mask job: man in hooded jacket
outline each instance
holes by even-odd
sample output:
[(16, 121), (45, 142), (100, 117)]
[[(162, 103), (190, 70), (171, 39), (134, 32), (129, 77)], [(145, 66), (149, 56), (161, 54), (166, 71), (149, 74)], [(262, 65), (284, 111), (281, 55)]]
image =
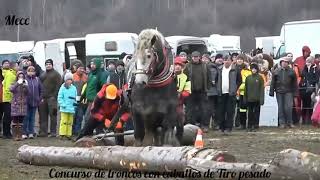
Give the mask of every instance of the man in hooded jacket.
[(100, 90), (106, 81), (106, 77), (104, 76), (104, 72), (102, 71), (101, 66), (102, 60), (98, 58), (93, 58), (90, 63), (91, 71), (88, 76), (87, 86), (83, 94), (85, 97), (81, 97), (81, 99), (87, 99), (88, 106), (85, 115), (85, 123), (88, 119), (90, 114), (90, 110), (93, 102), (97, 94)]

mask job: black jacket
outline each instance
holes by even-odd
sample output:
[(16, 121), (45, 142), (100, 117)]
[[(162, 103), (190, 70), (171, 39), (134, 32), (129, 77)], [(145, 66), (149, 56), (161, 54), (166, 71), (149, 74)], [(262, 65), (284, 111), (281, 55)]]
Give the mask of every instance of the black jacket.
[(297, 78), (294, 71), (290, 68), (285, 69), (283, 68), (279, 68), (275, 70), (272, 76), (269, 95), (272, 96), (274, 96), (274, 92), (281, 93), (279, 94), (290, 93), (297, 93)]
[(319, 79), (319, 74), (316, 64), (310, 66), (312, 67), (308, 68), (307, 65), (305, 65), (303, 70), (302, 71), (301, 77), (301, 81), (299, 85), (300, 92), (305, 93), (303, 92), (307, 92), (305, 91), (311, 92), (315, 91), (315, 88), (317, 83)]

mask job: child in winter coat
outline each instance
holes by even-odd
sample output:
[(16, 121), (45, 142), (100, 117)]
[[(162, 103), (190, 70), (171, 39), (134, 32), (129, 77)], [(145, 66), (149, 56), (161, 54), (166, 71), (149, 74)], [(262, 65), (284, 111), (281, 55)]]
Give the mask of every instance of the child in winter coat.
[(28, 88), (28, 84), (22, 71), (17, 72), (17, 80), (10, 88), (10, 90), (13, 94), (13, 98), (11, 102), (11, 107), (12, 127), (12, 131), (14, 140), (22, 140), (23, 122), (24, 119), (27, 114), (27, 108)]
[(70, 139), (72, 135), (72, 128), (75, 111), (76, 99), (77, 95), (77, 91), (76, 87), (72, 84), (73, 80), (73, 75), (70, 73), (66, 73), (65, 76), (65, 83), (63, 83), (59, 90), (58, 95), (58, 103), (60, 107), (61, 117), (59, 130), (59, 134), (61, 138), (67, 137), (66, 138)]
[(254, 131), (259, 128), (259, 124), (260, 108), (264, 103), (264, 81), (262, 77), (259, 73), (259, 66), (256, 64), (251, 64), (251, 68), (252, 74), (247, 77), (245, 81), (244, 98), (245, 104), (247, 105), (248, 111), (248, 131)]
[(28, 103), (27, 110), (27, 115), (24, 120), (23, 125), (23, 129), (24, 131), (22, 136), (23, 140), (28, 138), (33, 139), (34, 137), (35, 116), (37, 108), (38, 108), (40, 103), (42, 99), (43, 90), (42, 85), (40, 80), (36, 75), (36, 69), (34, 66), (30, 66), (27, 68), (27, 72), (26, 79), (28, 83), (29, 95), (27, 99), (27, 105)]
[(313, 112), (311, 118), (311, 119), (313, 126), (318, 127), (320, 127), (320, 88), (317, 92), (317, 94), (313, 93), (311, 97), (311, 98), (315, 103), (313, 110)]

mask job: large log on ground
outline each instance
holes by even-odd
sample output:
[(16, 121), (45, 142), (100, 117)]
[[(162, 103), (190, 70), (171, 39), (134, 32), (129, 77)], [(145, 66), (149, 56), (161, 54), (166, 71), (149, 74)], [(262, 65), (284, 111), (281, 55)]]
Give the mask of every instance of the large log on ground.
[(208, 178), (215, 179), (250, 179), (273, 180), (288, 179), (295, 180), (310, 179), (314, 179), (315, 176), (310, 177), (308, 173), (298, 172), (291, 168), (282, 166), (282, 167), (274, 165), (269, 164), (243, 163), (236, 163), (220, 162), (210, 161), (198, 158), (192, 158), (188, 163), (188, 168), (195, 172), (201, 172), (203, 180)]
[[(92, 137), (85, 137), (80, 139), (76, 142), (74, 146), (77, 147), (83, 147), (102, 146), (112, 146), (116, 145), (115, 142), (115, 137), (109, 137), (115, 134), (112, 132), (105, 135), (108, 137), (103, 137), (105, 134), (99, 134)], [(183, 146), (190, 146), (194, 145), (194, 144), (199, 127), (191, 124), (186, 124), (184, 127), (184, 132), (181, 144)], [(133, 130), (123, 132), (131, 135), (125, 135), (124, 138), (124, 146), (133, 146), (134, 142), (134, 135), (133, 135), (129, 133), (133, 133)]]
[(160, 172), (175, 171), (183, 171), (186, 169), (187, 163), (190, 159), (195, 158), (208, 159), (206, 160), (215, 161), (221, 159), (228, 162), (235, 162), (235, 157), (225, 152), (208, 148), (200, 149), (184, 146), (186, 147), (134, 147), (112, 146), (99, 146), (88, 148), (68, 147), (40, 147), (24, 145), (19, 148), (18, 151), (17, 158), (24, 163), (36, 165), (55, 166), (60, 166), (81, 167), (103, 169), (110, 169), (124, 171), (132, 170)]
[(308, 175), (310, 179), (320, 179), (320, 157), (319, 155), (308, 152), (303, 152), (298, 150), (292, 149), (287, 149), (282, 151), (272, 160), (271, 164), (275, 165), (279, 167), (289, 167), (295, 171), (297, 173), (304, 173)]

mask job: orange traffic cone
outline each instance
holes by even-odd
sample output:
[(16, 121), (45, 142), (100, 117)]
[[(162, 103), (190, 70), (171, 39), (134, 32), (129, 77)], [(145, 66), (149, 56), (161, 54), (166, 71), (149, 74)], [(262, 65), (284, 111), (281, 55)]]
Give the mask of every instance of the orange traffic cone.
[(194, 146), (195, 148), (199, 148), (199, 149), (204, 147), (204, 142), (202, 136), (203, 133), (201, 129), (199, 128), (197, 132), (197, 134)]

